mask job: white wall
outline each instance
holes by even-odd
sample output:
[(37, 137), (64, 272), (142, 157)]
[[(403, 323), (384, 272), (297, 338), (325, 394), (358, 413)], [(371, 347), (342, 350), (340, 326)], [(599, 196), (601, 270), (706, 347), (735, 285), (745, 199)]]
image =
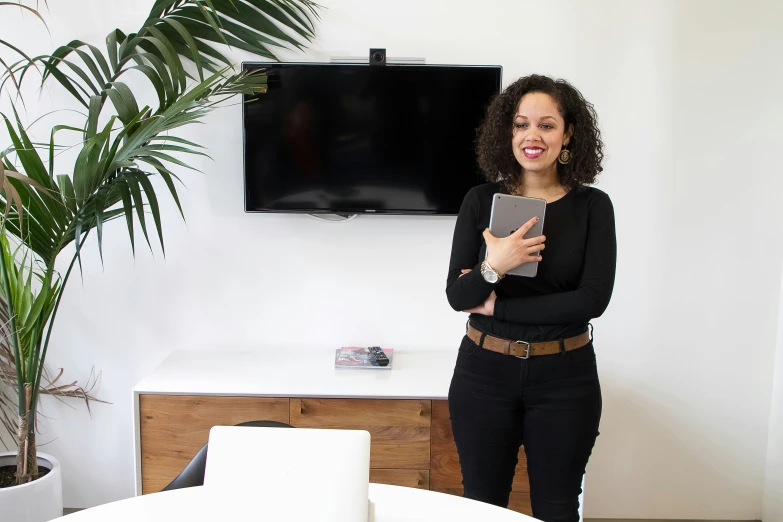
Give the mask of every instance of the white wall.
[(772, 405), (770, 414), (769, 437), (766, 466), (766, 474), (762, 521), (767, 522), (783, 522), (783, 287), (781, 293), (779, 309), (779, 322), (776, 353), (774, 369)]
[[(737, 2), (708, 0), (627, 2), (622, 0), (558, 1), (326, 0), (318, 38), (306, 60), (327, 60), (329, 56), (365, 55), (369, 46), (387, 47), (391, 56), (422, 56), (430, 63), (502, 64), (505, 82), (535, 72), (565, 77), (578, 86), (598, 110), (608, 153), (600, 185), (615, 201), (620, 246), (615, 298), (596, 331), (605, 402), (602, 433), (590, 463), (585, 512), (587, 517), (747, 519), (761, 518), (783, 251), (780, 165), (783, 77), (782, 7), (776, 0)], [(345, 343), (378, 343), (408, 349), (429, 345), (456, 349), (465, 319), (449, 309), (443, 292), (454, 218), (362, 217), (344, 224), (324, 224), (304, 216), (243, 214), (240, 111), (235, 105), (216, 114), (186, 136), (209, 145), (213, 159), (193, 162), (208, 175), (187, 174), (183, 201), (188, 223), (179, 222), (170, 203), (165, 210), (166, 259), (140, 249), (133, 261), (121, 222), (107, 230), (103, 268), (96, 255), (85, 256), (84, 282), (71, 282), (56, 326), (50, 361), (73, 379), (84, 379), (93, 365), (103, 373), (99, 396), (113, 404), (93, 406), (92, 419), (81, 406), (46, 402), (45, 447), (63, 461), (66, 506), (83, 507), (133, 495), (131, 388), (173, 349), (318, 345), (325, 349)], [(75, 37), (100, 44), (111, 27), (137, 28), (151, 3), (120, 0), (49, 2), (52, 40), (26, 16), (26, 23), (0, 19), (0, 33), (31, 52), (44, 52)], [(28, 100), (28, 122), (64, 98), (54, 90)]]

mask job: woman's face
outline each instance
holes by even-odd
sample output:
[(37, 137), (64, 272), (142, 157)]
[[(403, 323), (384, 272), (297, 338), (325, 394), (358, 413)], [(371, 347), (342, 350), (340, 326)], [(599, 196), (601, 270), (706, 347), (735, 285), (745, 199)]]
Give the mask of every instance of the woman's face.
[(512, 140), (512, 147), (514, 156), (525, 172), (536, 173), (544, 173), (556, 168), (555, 163), (563, 147), (570, 139), (573, 129), (566, 129), (564, 120), (559, 111), (557, 104), (553, 98), (547, 94), (538, 92), (532, 92), (523, 96), (519, 102), (513, 123)]

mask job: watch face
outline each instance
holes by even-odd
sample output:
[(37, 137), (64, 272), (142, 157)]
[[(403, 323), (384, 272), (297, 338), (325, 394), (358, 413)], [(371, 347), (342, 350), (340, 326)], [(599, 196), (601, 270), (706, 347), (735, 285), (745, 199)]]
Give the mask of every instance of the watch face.
[(490, 270), (487, 270), (482, 273), (483, 278), (488, 282), (493, 283), (494, 283), (498, 281), (498, 275), (494, 272)]

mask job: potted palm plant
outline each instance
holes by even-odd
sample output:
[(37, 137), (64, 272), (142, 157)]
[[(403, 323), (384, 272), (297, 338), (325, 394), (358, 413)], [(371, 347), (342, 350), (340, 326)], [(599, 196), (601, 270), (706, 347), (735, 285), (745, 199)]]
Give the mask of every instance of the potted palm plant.
[[(36, 142), (27, 132), (15, 108), (1, 117), (12, 143), (0, 153), (0, 259), (0, 384), (7, 387), (0, 396), (3, 424), (10, 430), (19, 450), (0, 455), (0, 520), (46, 521), (63, 514), (58, 461), (36, 450), (36, 411), (42, 392), (86, 397), (83, 390), (70, 386), (59, 386), (45, 379), (45, 361), (62, 293), (80, 263), (86, 238), (94, 232), (101, 257), (103, 236), (108, 230), (126, 229), (133, 251), (139, 230), (149, 247), (156, 236), (165, 255), (159, 199), (152, 178), (159, 178), (181, 212), (175, 171), (190, 168), (182, 158), (194, 154), (206, 155), (202, 146), (176, 136), (178, 129), (196, 122), (233, 95), (264, 93), (266, 86), (265, 75), (236, 72), (219, 47), (228, 45), (275, 61), (275, 48), (290, 47), (300, 49), (313, 38), (318, 6), (309, 0), (157, 0), (140, 30), (127, 34), (116, 28), (107, 35), (103, 49), (77, 39), (45, 56), (29, 57), (13, 46), (23, 58), (14, 64), (4, 63), (0, 94), (11, 84), (18, 93), (25, 79), (40, 71), (43, 83), (55, 81), (86, 109), (83, 126), (59, 125), (52, 127), (46, 143)], [(156, 91), (157, 105), (141, 107), (122, 76), (132, 69), (143, 74)], [(78, 136), (80, 149), (73, 165), (55, 167), (58, 138), (66, 133)], [(65, 255), (68, 269), (61, 275), (54, 266)], [(13, 477), (11, 487), (3, 487), (3, 469)], [(125, 222), (125, 227), (106, 226), (117, 218)]]

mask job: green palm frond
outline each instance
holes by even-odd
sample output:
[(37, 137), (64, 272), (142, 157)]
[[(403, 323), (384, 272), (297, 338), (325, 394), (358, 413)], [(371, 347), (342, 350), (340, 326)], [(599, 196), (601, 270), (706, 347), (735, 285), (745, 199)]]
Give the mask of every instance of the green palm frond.
[[(0, 152), (0, 163), (4, 164), (4, 172), (15, 172), (13, 176), (7, 178), (0, 194), (0, 206), (5, 205), (6, 215), (2, 225), (43, 260), (53, 260), (56, 256), (55, 242), (60, 232), (68, 223), (73, 215), (57, 196), (61, 193), (54, 179), (50, 177), (41, 157), (15, 114), (17, 124), (16, 128), (7, 116), (2, 115), (13, 144), (12, 149)], [(25, 174), (18, 173), (10, 158), (11, 153), (15, 154)]]
[[(224, 76), (228, 69), (224, 68), (192, 87), (161, 113), (152, 114), (148, 107), (134, 107), (135, 114), (128, 116), (125, 125), (114, 116), (96, 133), (99, 112), (91, 111), (88, 117), (86, 137), (73, 168), (73, 174), (52, 177), (39, 151), (42, 147), (34, 145), (15, 113), (16, 125), (3, 114), (6, 127), (14, 145), (12, 149), (22, 166), (25, 176), (16, 173), (5, 180), (13, 191), (0, 191), (0, 206), (5, 205), (7, 209), (5, 224), (10, 232), (24, 241), (48, 265), (71, 243), (75, 244), (78, 257), (81, 235), (96, 227), (99, 250), (102, 254), (103, 225), (106, 221), (125, 215), (131, 246), (135, 251), (134, 212), (147, 243), (151, 244), (146, 211), (150, 212), (160, 245), (165, 254), (158, 196), (148, 177), (155, 175), (161, 176), (181, 213), (181, 206), (174, 181), (178, 179), (172, 172), (174, 166), (192, 168), (186, 162), (171, 154), (206, 155), (200, 145), (164, 133), (200, 120), (217, 103), (237, 93), (260, 93), (266, 89), (266, 76), (244, 73)], [(7, 151), (0, 154), (0, 159), (8, 172), (14, 169)], [(52, 162), (55, 143), (51, 141), (46, 151)]]
[(273, 60), (277, 60), (276, 49), (301, 49), (316, 36), (313, 20), (318, 18), (317, 5), (309, 0), (157, 0), (139, 32), (126, 34), (117, 28), (106, 36), (106, 53), (92, 45), (76, 39), (48, 55), (38, 56), (9, 68), (11, 72), (4, 75), (3, 82), (13, 80), (18, 74), (20, 83), (31, 67), (38, 63), (43, 65), (42, 83), (52, 76), (86, 108), (91, 109), (103, 104), (107, 96), (111, 98), (121, 119), (129, 117), (133, 110), (132, 93), (119, 79), (126, 71), (134, 69), (143, 73), (153, 85), (159, 98), (159, 110), (163, 110), (186, 90), (188, 80), (195, 72), (199, 81), (233, 63), (213, 44), (227, 45)]
[[(151, 245), (144, 212), (149, 209), (162, 248), (165, 254), (157, 197), (147, 179), (149, 175), (160, 175), (182, 213), (171, 167), (191, 167), (172, 153), (201, 154), (198, 144), (178, 143), (164, 134), (199, 120), (221, 101), (233, 95), (259, 93), (266, 91), (266, 77), (262, 74), (229, 74), (231, 67), (217, 67), (217, 62), (230, 62), (207, 42), (231, 44), (273, 59), (272, 48), (290, 45), (299, 48), (313, 37), (317, 5), (307, 0), (158, 0), (140, 31), (126, 35), (117, 29), (107, 35), (105, 56), (96, 46), (76, 40), (57, 49), (52, 55), (36, 57), (14, 69), (21, 81), (35, 63), (43, 65), (42, 83), (52, 77), (89, 110), (83, 130), (83, 143), (71, 176), (54, 175), (55, 131), (76, 129), (64, 126), (54, 128), (48, 150), (48, 169), (14, 113), (17, 128), (4, 116), (15, 153), (28, 178), (60, 197), (50, 199), (21, 180), (10, 180), (12, 190), (0, 193), (0, 204), (17, 207), (8, 213), (7, 228), (16, 236), (26, 234), (34, 251), (49, 264), (69, 244), (74, 241), (78, 259), (81, 234), (96, 227), (99, 250), (102, 257), (102, 226), (113, 205), (122, 204), (131, 244), (135, 252), (135, 239), (132, 215), (135, 210), (144, 239)], [(158, 107), (140, 107), (131, 89), (119, 79), (124, 72), (135, 69), (143, 73), (157, 91)], [(184, 65), (189, 59), (199, 75), (200, 82), (188, 89), (189, 73)], [(109, 122), (99, 129), (98, 124), (108, 99), (114, 110)], [(8, 170), (15, 170), (6, 153), (0, 153), (0, 159)], [(19, 211), (20, 204), (30, 216), (28, 230), (24, 231), (24, 212)]]
[(60, 293), (61, 283), (59, 277), (45, 276), (38, 268), (34, 255), (30, 254), (19, 246), (14, 249), (5, 233), (0, 233), (0, 299), (6, 303), (4, 321), (0, 327), (2, 339), (7, 340), (15, 363), (17, 386), (35, 382), (38, 368), (41, 362), (41, 335), (54, 309), (55, 302)]

